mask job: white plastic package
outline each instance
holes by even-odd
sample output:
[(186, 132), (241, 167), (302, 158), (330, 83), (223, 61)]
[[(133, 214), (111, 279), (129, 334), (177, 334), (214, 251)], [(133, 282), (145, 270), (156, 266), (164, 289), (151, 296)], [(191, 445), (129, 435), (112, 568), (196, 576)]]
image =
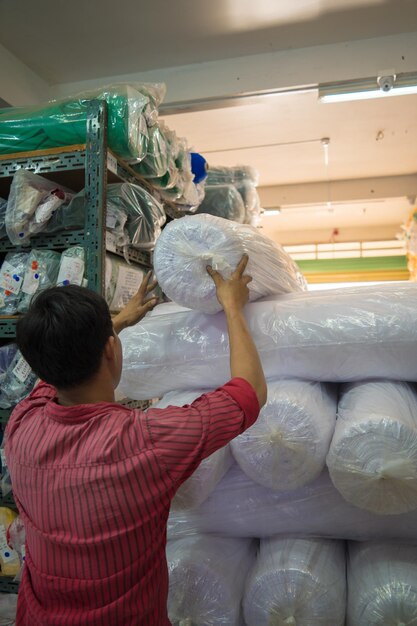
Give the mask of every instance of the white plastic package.
[(272, 536), (315, 537), (357, 540), (389, 540), (416, 541), (417, 510), (396, 516), (394, 523), (391, 516), (378, 515), (352, 505), (345, 501), (332, 483), (326, 470), (313, 482), (296, 490), (281, 492), (265, 488), (249, 479), (238, 466), (234, 464), (207, 499), (198, 508), (187, 511), (171, 511), (168, 526), (168, 538), (178, 538), (199, 533), (212, 533), (233, 537), (258, 537), (267, 538)]
[(18, 312), (23, 313), (28, 310), (32, 299), (36, 292), (56, 285), (58, 276), (61, 258), (61, 253), (51, 250), (42, 250), (32, 249), (27, 259), (26, 264), (24, 278), (21, 290), (21, 294), (18, 306)]
[(300, 487), (316, 479), (324, 468), (327, 454), (336, 423), (336, 390), (321, 383), (289, 380), (268, 383), (268, 399), (255, 424), (230, 443), (233, 454), (241, 469), (254, 481), (271, 489), (286, 491)]
[(244, 204), (241, 195), (236, 189), (234, 185), (223, 185), (211, 186), (205, 185), (205, 196), (203, 201), (198, 208), (196, 214), (208, 214), (241, 223), (245, 222), (246, 213)]
[(8, 236), (13, 245), (18, 245), (29, 240), (31, 236), (45, 229), (54, 212), (60, 207), (69, 204), (74, 195), (71, 191), (56, 183), (24, 169), (19, 169), (14, 175), (10, 189), (5, 218), (5, 224)]
[[(269, 300), (251, 303), (245, 307), (245, 317), (260, 353), (264, 370), (269, 380), (282, 377), (331, 382), (366, 380), (377, 377), (400, 380), (417, 380), (417, 325), (414, 320), (417, 307), (417, 284), (402, 284), (283, 295)], [(201, 380), (209, 388), (216, 388), (230, 379), (229, 344), (225, 317), (222, 312), (214, 316), (208, 316), (163, 303), (138, 324), (122, 332), (121, 337), (124, 349), (124, 363), (121, 387), (126, 396), (135, 399), (158, 397), (171, 390), (201, 388)]]
[(24, 280), (26, 265), (29, 254), (28, 252), (8, 252), (0, 268), (0, 315), (12, 315), (16, 313), (21, 296), (21, 291)]
[(241, 603), (246, 576), (254, 561), (254, 543), (248, 540), (207, 536), (197, 536), (167, 543), (167, 556), (169, 576), (168, 616), (173, 626), (193, 625), (198, 626), (241, 626)]
[(417, 545), (404, 545), (381, 543), (373, 543), (349, 544), (348, 571), (348, 599), (347, 626), (412, 626), (417, 623)]
[(346, 500), (359, 507), (381, 514), (397, 514), (417, 509), (417, 394), (415, 389), (406, 383), (381, 381), (348, 385), (340, 397), (336, 428), (327, 459), (330, 475), (336, 487)]
[(346, 576), (345, 547), (344, 542), (319, 539), (300, 539), (272, 538), (261, 540), (256, 563), (247, 581), (243, 601), (245, 622), (247, 626), (344, 626), (346, 609)]
[(138, 290), (147, 272), (141, 267), (135, 264), (129, 264), (122, 259), (113, 255), (107, 254), (105, 268), (105, 298), (111, 312), (117, 312), (121, 310)]
[[(194, 508), (200, 505), (206, 499), (226, 473), (232, 464), (233, 460), (229, 446), (227, 445), (203, 460), (189, 479), (181, 485), (174, 498), (171, 505), (172, 509), (185, 509)], [(165, 408), (169, 406), (183, 406), (191, 403), (206, 392), (205, 390), (189, 392), (185, 391), (167, 393), (155, 406), (157, 408)]]
[(4, 408), (9, 406), (9, 401), (4, 395), (3, 388), (6, 377), (7, 370), (8, 370), (16, 354), (17, 350), (17, 344), (11, 343), (0, 346), (0, 408)]
[(182, 218), (169, 223), (162, 233), (155, 248), (154, 265), (156, 276), (163, 291), (177, 304), (207, 313), (215, 313), (223, 309), (217, 299), (214, 282), (205, 269), (209, 265), (222, 273), (223, 277), (230, 277), (245, 252), (250, 256), (246, 271), (253, 279), (249, 285), (250, 299), (254, 301), (264, 296), (303, 290), (306, 286), (302, 275), (289, 255), (277, 244), (260, 234), (258, 230), (248, 225), (239, 224), (210, 215), (201, 214)]
[(19, 350), (17, 350), (14, 357), (4, 375), (2, 382), (0, 398), (0, 408), (8, 408), (20, 402), (33, 388), (37, 379), (36, 375), (31, 369)]
[(70, 284), (74, 284), (79, 286), (83, 285), (84, 280), (85, 262), (85, 249), (81, 246), (74, 246), (64, 251), (61, 256), (58, 275), (56, 281), (57, 286), (62, 286)]

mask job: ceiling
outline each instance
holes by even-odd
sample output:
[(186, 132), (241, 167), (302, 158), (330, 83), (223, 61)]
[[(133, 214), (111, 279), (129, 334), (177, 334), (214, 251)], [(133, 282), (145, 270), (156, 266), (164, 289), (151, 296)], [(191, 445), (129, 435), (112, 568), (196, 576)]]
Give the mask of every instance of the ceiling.
[[(328, 44), (339, 44), (346, 49), (345, 58), (356, 62), (356, 76), (361, 70), (361, 57), (349, 46), (349, 42), (417, 32), (417, 0), (211, 0), (205, 3), (194, 0), (141, 0), (120, 0), (116, 5), (108, 0), (42, 0), (41, 4), (28, 0), (0, 0), (0, 43), (48, 86), (59, 88), (74, 82), (147, 72), (146, 79), (160, 80), (161, 70), (167, 67), (167, 76), (180, 75), (184, 65), (194, 68), (189, 75), (203, 83), (205, 74), (199, 72), (199, 64), (216, 63), (214, 73), (230, 60), (257, 55), (254, 69), (269, 80), (268, 88), (275, 89), (277, 77), (288, 76), (288, 86), (294, 86), (290, 62), (272, 73), (261, 65), (269, 52), (288, 51), (283, 64), (295, 58), (300, 65), (310, 62), (306, 55), (323, 45), (323, 54), (312, 61), (317, 76), (335, 61), (325, 52)], [(256, 97), (237, 106), (222, 108), (220, 104), (210, 103), (193, 112), (167, 115), (163, 119), (214, 165), (249, 164), (260, 173), (260, 196), (265, 207), (284, 206), (281, 214), (263, 219), (264, 232), (285, 244), (327, 241), (336, 228), (340, 240), (393, 239), (410, 210), (410, 197), (417, 194), (417, 96), (410, 96), (326, 105), (318, 102), (316, 88), (309, 91)], [(390, 181), (377, 196), (372, 196), (374, 183), (385, 180)], [(236, 93), (240, 72), (232, 83), (226, 82), (227, 94)], [(327, 166), (322, 138), (330, 138)], [(336, 192), (339, 181), (347, 181), (342, 194)], [(376, 74), (381, 68), (378, 55), (372, 66)], [(319, 198), (312, 193), (313, 187), (321, 184)], [(371, 181), (366, 192), (361, 184), (364, 179)], [(404, 184), (414, 174), (416, 185)], [(219, 85), (224, 78), (221, 69), (217, 75)], [(405, 62), (405, 56), (395, 57), (398, 64)], [(292, 198), (284, 207), (286, 194)], [(417, 50), (415, 66), (410, 69), (417, 71)]]

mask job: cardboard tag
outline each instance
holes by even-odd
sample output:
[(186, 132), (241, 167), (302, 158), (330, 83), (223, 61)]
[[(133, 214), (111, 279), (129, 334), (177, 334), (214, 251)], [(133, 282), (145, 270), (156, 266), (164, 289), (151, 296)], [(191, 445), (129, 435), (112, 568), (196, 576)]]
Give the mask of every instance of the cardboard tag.
[(32, 371), (29, 365), (26, 361), (22, 355), (18, 361), (12, 372), (19, 381), (23, 383), (27, 380)]

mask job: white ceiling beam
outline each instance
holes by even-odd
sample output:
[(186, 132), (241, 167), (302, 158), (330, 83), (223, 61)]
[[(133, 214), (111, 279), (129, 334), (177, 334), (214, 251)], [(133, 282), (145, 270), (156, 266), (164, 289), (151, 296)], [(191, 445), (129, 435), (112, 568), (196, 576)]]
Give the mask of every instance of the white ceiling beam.
[(0, 98), (11, 105), (15, 106), (36, 104), (48, 100), (50, 96), (48, 84), (7, 49), (0, 44)]
[[(279, 222), (274, 226), (268, 226), (265, 219), (262, 224), (261, 233), (282, 245), (300, 245), (318, 243), (329, 243), (332, 229), (328, 228), (314, 229), (305, 229), (283, 230), (279, 226)], [(372, 241), (395, 240), (400, 229), (398, 223), (394, 223), (391, 225), (373, 226), (356, 226), (340, 228), (336, 240), (338, 242), (365, 241)]]
[(347, 202), (357, 200), (367, 200), (371, 199), (409, 197), (414, 199), (417, 195), (417, 174), (408, 175), (333, 181), (329, 184), (325, 182), (294, 184), (289, 185), (267, 186), (258, 188), (261, 204), (265, 208), (269, 208), (287, 205), (299, 205), (331, 202)]

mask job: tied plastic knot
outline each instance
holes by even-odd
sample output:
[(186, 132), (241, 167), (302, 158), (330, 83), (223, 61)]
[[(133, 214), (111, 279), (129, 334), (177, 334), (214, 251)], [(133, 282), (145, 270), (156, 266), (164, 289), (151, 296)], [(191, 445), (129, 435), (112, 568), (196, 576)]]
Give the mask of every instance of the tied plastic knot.
[(289, 616), (291, 617), (286, 618), (283, 623), (288, 626), (296, 626), (296, 620), (294, 616)]
[(186, 618), (179, 621), (179, 626), (193, 626), (193, 624), (191, 618)]
[(219, 255), (213, 254), (208, 252), (200, 255), (200, 259), (204, 262), (205, 266), (210, 265), (213, 269), (221, 273), (228, 272), (222, 277), (227, 278), (231, 275), (231, 268), (225, 257)]
[(416, 476), (416, 474), (413, 462), (409, 459), (403, 458), (404, 459), (393, 460), (384, 462), (381, 467), (380, 471), (378, 473), (378, 477), (381, 479), (401, 479), (399, 480), (414, 479)]
[(269, 443), (274, 444), (278, 444), (282, 443), (283, 439), (283, 434), (278, 430), (275, 431), (270, 433), (268, 437), (268, 439)]

